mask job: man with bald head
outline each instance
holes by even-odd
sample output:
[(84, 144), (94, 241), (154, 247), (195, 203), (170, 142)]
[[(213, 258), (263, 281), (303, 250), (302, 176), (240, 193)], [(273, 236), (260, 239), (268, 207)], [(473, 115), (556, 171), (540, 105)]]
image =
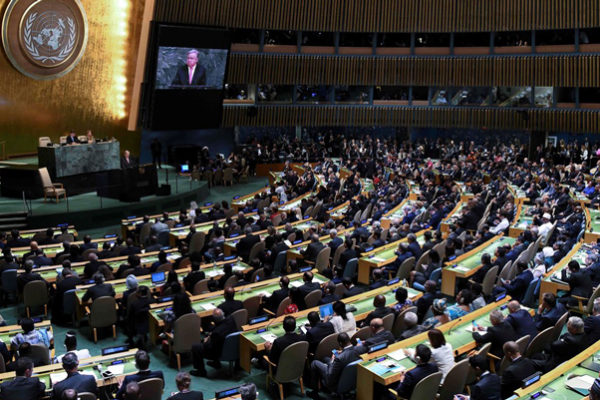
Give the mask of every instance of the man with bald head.
[[(303, 285), (299, 286), (298, 289), (302, 296), (300, 297), (304, 298), (308, 294), (315, 290), (320, 290), (321, 288), (319, 282), (313, 282), (314, 276), (313, 272), (308, 271), (303, 274)], [(301, 308), (305, 308), (303, 303)]]
[(537, 335), (537, 330), (535, 322), (533, 318), (529, 312), (521, 308), (519, 302), (516, 300), (511, 300), (508, 305), (509, 314), (505, 320), (512, 326), (516, 333), (518, 337), (522, 337), (530, 334), (530, 341)]
[(225, 316), (227, 317), (236, 311), (243, 308), (243, 302), (234, 299), (235, 291), (233, 287), (226, 287), (224, 290), (224, 299), (226, 300), (217, 307), (223, 311)]
[(369, 313), (361, 325), (362, 327), (369, 326), (372, 320), (376, 318), (382, 318), (389, 314), (394, 312), (392, 308), (386, 306), (386, 297), (380, 294), (374, 297), (373, 304), (375, 308), (372, 312)]
[(498, 310), (493, 310), (490, 314), (490, 321), (493, 325), (487, 328), (479, 326), (477, 330), (487, 332), (481, 335), (480, 332), (473, 332), (473, 337), (478, 345), (487, 343), (491, 343), (490, 353), (502, 359), (503, 354), (503, 345), (507, 342), (516, 340), (519, 338), (511, 325), (505, 321), (502, 312)]
[(393, 334), (389, 331), (385, 330), (383, 324), (383, 320), (380, 318), (375, 318), (370, 321), (369, 325), (371, 332), (371, 337), (365, 340), (362, 346), (358, 346), (357, 349), (360, 353), (366, 352), (370, 346), (385, 342), (389, 345), (395, 342), (395, 338)]
[(316, 233), (311, 236), (311, 243), (307, 246), (306, 250), (300, 251), (303, 256), (304, 260), (308, 261), (315, 262), (318, 254), (326, 246), (319, 241), (319, 237)]
[(37, 253), (37, 252), (39, 249), (38, 243), (35, 241), (31, 241), (29, 245), (30, 247), (30, 251), (23, 254), (22, 259), (25, 260), (30, 256), (38, 254)]
[(510, 361), (510, 365), (505, 369), (502, 375), (501, 388), (501, 394), (504, 399), (511, 396), (514, 391), (522, 386), (522, 380), (537, 372), (534, 363), (530, 360), (521, 356), (517, 343), (513, 341), (507, 341), (503, 347), (503, 353)]
[(214, 308), (212, 315), (215, 326), (213, 330), (208, 334), (200, 344), (196, 344), (192, 346), (192, 354), (194, 369), (190, 373), (195, 376), (205, 377), (207, 373), (205, 368), (204, 361), (205, 358), (212, 360), (207, 363), (215, 369), (219, 369), (221, 366), (218, 360), (222, 352), (226, 336), (237, 331), (237, 327), (234, 320), (230, 317), (226, 318), (221, 308)]

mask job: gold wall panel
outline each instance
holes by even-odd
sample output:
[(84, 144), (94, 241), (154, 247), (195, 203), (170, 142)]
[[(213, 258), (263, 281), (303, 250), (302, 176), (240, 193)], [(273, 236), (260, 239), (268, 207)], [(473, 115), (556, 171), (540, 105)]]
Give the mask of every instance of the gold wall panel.
[(223, 125), (227, 127), (240, 126), (294, 126), (298, 125), (309, 126), (393, 126), (510, 129), (554, 131), (565, 131), (579, 133), (599, 132), (600, 127), (600, 112), (585, 110), (552, 110), (532, 109), (528, 111), (528, 120), (524, 119), (521, 113), (510, 109), (468, 109), (455, 107), (439, 108), (389, 106), (391, 107), (371, 106), (358, 107), (337, 105), (299, 106), (259, 106), (256, 117), (248, 117), (247, 107), (233, 106), (224, 106)]
[(238, 28), (246, 28), (315, 31), (370, 32), (457, 32), (508, 31), (563, 28), (592, 27), (600, 26), (600, 6), (597, 0), (366, 0), (157, 0), (156, 19), (160, 21), (216, 25)]
[(230, 55), (228, 81), (235, 84), (252, 83), (265, 83), (286, 85), (301, 84), (364, 85), (400, 86), (405, 85), (434, 86), (523, 86), (594, 87), (600, 86), (600, 55), (544, 56), (449, 57), (438, 58), (410, 57), (294, 55), (251, 54), (239, 53)]
[[(122, 148), (128, 148), (138, 153), (140, 138), (140, 132), (127, 132), (127, 119), (143, 10), (144, 1), (113, 0), (81, 0), (87, 14), (89, 29), (89, 37), (86, 51), (80, 63), (66, 76), (50, 81), (37, 81), (24, 76), (11, 66), (3, 50), (0, 59), (0, 140), (7, 140), (7, 154), (36, 152), (39, 136), (49, 136), (54, 141), (71, 129), (83, 135), (86, 129), (92, 129), (96, 137), (113, 136), (120, 140)], [(3, 13), (9, 0), (0, 0), (0, 9)]]

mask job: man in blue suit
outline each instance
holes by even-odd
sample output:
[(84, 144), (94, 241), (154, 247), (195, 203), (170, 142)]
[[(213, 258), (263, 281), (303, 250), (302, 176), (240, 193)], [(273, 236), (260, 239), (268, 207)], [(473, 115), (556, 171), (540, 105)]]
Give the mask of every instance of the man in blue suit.
[(331, 249), (331, 256), (333, 257), (334, 254), (338, 247), (343, 244), (343, 239), (337, 236), (337, 230), (332, 228), (329, 232), (331, 239), (328, 245)]
[(5, 400), (15, 399), (28, 400), (36, 400), (44, 397), (46, 385), (36, 377), (32, 377), (33, 367), (34, 366), (32, 360), (26, 357), (21, 357), (16, 362), (16, 377), (12, 380), (6, 381), (0, 385), (0, 399)]
[(509, 281), (503, 281), (502, 286), (511, 297), (520, 301), (522, 301), (529, 284), (533, 279), (533, 275), (531, 271), (524, 262), (517, 262), (517, 267), (518, 274), (513, 280)]
[(63, 367), (67, 373), (67, 378), (60, 382), (54, 385), (52, 398), (55, 400), (60, 400), (63, 392), (67, 389), (73, 389), (77, 391), (77, 393), (88, 392), (94, 393), (97, 397), (98, 393), (98, 389), (95, 377), (91, 375), (80, 374), (78, 371), (79, 362), (76, 353), (70, 352), (63, 356), (62, 361)]
[(561, 304), (556, 302), (556, 298), (553, 294), (549, 293), (544, 293), (542, 302), (539, 307), (538, 313), (535, 317), (536, 325), (537, 330), (540, 332), (549, 327), (553, 327), (556, 323), (567, 311), (565, 307)]
[(512, 326), (519, 337), (522, 337), (526, 335), (530, 335), (530, 341), (538, 334), (535, 322), (533, 318), (529, 312), (525, 310), (520, 308), (520, 303), (516, 300), (511, 300), (508, 305), (509, 314), (506, 318), (506, 321)]
[(124, 399), (126, 390), (128, 384), (132, 382), (139, 382), (143, 380), (154, 378), (160, 378), (163, 382), (163, 388), (164, 386), (164, 379), (162, 371), (151, 371), (149, 368), (150, 360), (149, 356), (147, 352), (142, 350), (138, 350), (135, 355), (135, 363), (138, 370), (137, 374), (128, 375), (125, 377), (120, 387), (115, 396), (116, 399)]
[(469, 358), (469, 363), (474, 370), (479, 379), (477, 383), (471, 386), (470, 396), (467, 396), (459, 394), (455, 395), (455, 400), (501, 400), (501, 380), (497, 375), (489, 372), (488, 367), (489, 363), (485, 356), (480, 355), (476, 355)]
[(438, 372), (437, 366), (429, 362), (431, 358), (431, 350), (426, 345), (420, 344), (416, 348), (415, 359), (416, 357), (417, 364), (413, 369), (400, 373), (400, 382), (397, 387), (396, 390), (399, 396), (406, 399), (410, 398), (415, 387), (421, 380), (434, 373)]

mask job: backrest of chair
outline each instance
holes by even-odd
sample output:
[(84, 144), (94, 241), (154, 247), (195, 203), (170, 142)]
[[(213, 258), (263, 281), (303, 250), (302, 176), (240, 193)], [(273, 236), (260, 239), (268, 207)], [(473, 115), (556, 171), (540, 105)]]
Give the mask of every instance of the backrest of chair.
[(594, 290), (587, 303), (585, 308), (585, 312), (587, 315), (591, 315), (593, 310), (593, 304), (596, 298), (600, 297), (600, 285), (598, 285)]
[(89, 255), (89, 254), (94, 253), (98, 253), (98, 250), (94, 248), (90, 248), (85, 250), (84, 251), (81, 256), (84, 260), (87, 260)]
[(335, 251), (334, 254), (332, 261), (332, 266), (337, 266), (341, 255), (345, 249), (345, 247), (342, 243), (342, 245), (338, 246)]
[(318, 289), (312, 291), (305, 296), (304, 299), (305, 304), (306, 308), (312, 308), (318, 305), (318, 302), (321, 300), (322, 296), (322, 291)]
[(197, 232), (192, 235), (190, 242), (189, 252), (192, 253), (200, 252), (204, 246), (205, 242), (205, 236), (206, 238), (205, 232)]
[(2, 373), (6, 372), (6, 366), (4, 358), (1, 353), (0, 355), (0, 373)]
[(140, 399), (149, 400), (161, 400), (164, 384), (163, 380), (159, 378), (151, 378), (138, 382), (139, 389)]
[(319, 272), (322, 272), (329, 267), (329, 260), (331, 252), (331, 248), (329, 246), (325, 246), (318, 254), (316, 258), (315, 267)]
[(354, 342), (357, 338), (362, 340), (363, 341), (371, 337), (372, 335), (372, 331), (370, 327), (371, 326), (365, 326), (357, 331), (352, 335), (351, 340)]
[(350, 363), (345, 366), (339, 379), (338, 384), (336, 391), (338, 394), (342, 395), (351, 391), (356, 388), (357, 376), (357, 365), (363, 360), (357, 360)]
[(248, 319), (256, 317), (257, 314), (261, 303), (261, 297), (260, 295), (256, 295), (248, 298), (243, 301), (243, 308), (247, 310), (249, 312), (248, 313), (247, 317)]
[(352, 279), (356, 276), (356, 272), (358, 264), (358, 258), (355, 258), (348, 260), (344, 269), (343, 275), (344, 279), (345, 277), (352, 278)]
[(291, 303), (291, 298), (289, 297), (285, 297), (280, 303), (277, 309), (277, 311), (276, 316), (278, 317), (284, 314), (286, 309)]
[(228, 334), (225, 339), (223, 346), (222, 352), (220, 357), (220, 361), (235, 361), (239, 359), (239, 352), (240, 336), (241, 332), (233, 332), (235, 333)]
[(173, 266), (171, 263), (167, 262), (168, 263), (161, 264), (156, 270), (156, 272), (169, 272), (173, 270)]
[(446, 253), (446, 242), (445, 240), (441, 242), (432, 247), (432, 250), (436, 252), (437, 252), (440, 257), (440, 260), (444, 260)]
[(490, 296), (496, 280), (498, 271), (498, 266), (493, 266), (495, 267), (490, 268), (485, 275), (485, 276), (482, 283), (482, 293), (487, 296)]
[(301, 341), (292, 344), (285, 348), (281, 354), (275, 378), (277, 382), (282, 383), (291, 382), (296, 380), (301, 376), (302, 376), (309, 347), (309, 343), (305, 341)]
[(5, 270), (3, 271), (1, 277), (2, 275), (1, 281), (3, 290), (9, 292), (18, 290), (17, 289), (17, 270), (15, 269), (8, 269), (10, 270)]
[(395, 320), (392, 328), (392, 332), (396, 338), (399, 338), (402, 333), (406, 330), (406, 325), (404, 321), (404, 317), (408, 312), (412, 312), (416, 313), (417, 309), (417, 308), (413, 306), (414, 307), (409, 307), (405, 309), (401, 312), (398, 315)]
[(554, 330), (552, 337), (553, 341), (558, 339), (566, 322), (569, 317), (569, 314), (570, 313), (566, 312), (558, 319), (555, 325)]
[(414, 257), (410, 257), (406, 259), (402, 262), (402, 263), (398, 269), (396, 276), (396, 277), (400, 279), (400, 280), (407, 279), (410, 277), (410, 273), (414, 268), (416, 264), (416, 258)]
[(465, 385), (468, 374), (468, 370), (470, 366), (468, 359), (464, 359), (453, 366), (448, 372), (440, 390), (439, 400), (452, 400), (455, 393), (462, 393)]
[(90, 310), (90, 315), (89, 322), (91, 327), (104, 327), (112, 325), (117, 322), (117, 317), (116, 302), (114, 298), (110, 296), (103, 296), (95, 299), (92, 304)]
[(528, 344), (530, 340), (530, 335), (526, 335), (516, 340), (516, 344), (518, 345), (520, 354), (525, 354)]
[(252, 260), (258, 256), (265, 248), (265, 242), (261, 240), (253, 245), (250, 251), (249, 256), (249, 260)]
[(416, 271), (421, 271), (421, 265), (430, 263), (430, 255), (429, 257), (430, 252), (428, 249), (427, 251), (423, 253), (416, 263), (415, 268)]
[(39, 172), (43, 187), (44, 186), (45, 187), (52, 186), (52, 182), (47, 168), (45, 167), (41, 168), (39, 168)]
[(48, 347), (44, 343), (31, 344), (31, 358), (36, 361), (37, 361), (36, 365), (50, 365), (51, 363), (49, 351)]
[(209, 280), (211, 279), (205, 279), (198, 281), (194, 286), (193, 290), (193, 294), (196, 295), (204, 293), (209, 291), (208, 284)]
[[(466, 385), (470, 385), (476, 382), (477, 378), (477, 376), (475, 370), (470, 366), (468, 370), (466, 381)], [(480, 355), (487, 359), (487, 354), (488, 354), (491, 347), (491, 343), (485, 343), (476, 353), (478, 355)]]
[(337, 283), (335, 289), (335, 295), (336, 295), (341, 298), (343, 295), (345, 291), (345, 285), (344, 287), (343, 283)]
[(410, 400), (428, 400), (435, 399), (443, 374), (440, 372), (438, 372), (427, 376), (417, 383), (413, 390)]
[(538, 353), (542, 352), (546, 347), (546, 346), (550, 344), (552, 340), (552, 335), (554, 331), (554, 327), (549, 327), (542, 331), (538, 333), (528, 345), (525, 352), (525, 357), (529, 358), (531, 356)]
[(233, 287), (236, 285), (239, 280), (237, 276), (235, 275), (231, 275), (226, 281), (224, 285), (224, 288), (229, 287)]
[(273, 271), (277, 273), (284, 273), (285, 265), (286, 267), (287, 254), (287, 250), (286, 250), (279, 252), (276, 257), (273, 268)]
[(140, 240), (140, 245), (144, 245), (149, 237), (151, 233), (152, 224), (148, 222), (143, 225), (140, 230), (140, 235), (139, 242)]
[(322, 361), (326, 357), (330, 357), (333, 349), (338, 348), (337, 336), (338, 338), (338, 333), (332, 333), (321, 340), (317, 346), (316, 351), (315, 349), (314, 359)]
[(173, 343), (173, 350), (177, 353), (185, 353), (190, 351), (193, 345), (201, 342), (202, 340), (200, 336), (201, 321), (197, 314), (193, 313), (189, 313), (183, 315), (176, 320), (174, 324), (174, 328), (173, 332), (174, 336)]
[(23, 298), (25, 306), (41, 306), (48, 303), (48, 293), (46, 283), (45, 281), (38, 280), (29, 282), (24, 286), (23, 293)]
[(235, 321), (238, 331), (240, 331), (241, 330), (243, 325), (245, 325), (248, 321), (248, 314), (249, 316), (248, 310), (244, 309), (239, 309), (234, 312), (230, 315), (233, 320)]
[(539, 278), (532, 280), (529, 284), (527, 288), (522, 301), (521, 300), (521, 304), (525, 305), (528, 307), (534, 307), (535, 303), (535, 296), (534, 294), (537, 286), (540, 282), (540, 278)]
[(281, 224), (282, 218), (280, 214), (273, 217), (272, 221), (271, 221), (274, 226), (277, 226)]
[(265, 276), (265, 272), (264, 268), (260, 268), (256, 270), (255, 270), (252, 275), (250, 281), (250, 282), (254, 283), (255, 282), (264, 280)]
[(499, 278), (505, 279), (505, 280), (509, 279), (509, 277), (511, 270), (512, 260), (509, 260), (503, 267), (499, 274)]
[(81, 400), (97, 400), (97, 398), (95, 394), (90, 392), (80, 392), (82, 393), (78, 393), (78, 399)]
[(386, 315), (382, 318), (383, 322), (383, 325), (384, 329), (391, 332), (394, 324), (395, 318), (395, 314), (393, 313), (389, 313), (391, 314)]
[(158, 243), (159, 243), (164, 246), (168, 246), (169, 244), (169, 231), (161, 231), (157, 236)]

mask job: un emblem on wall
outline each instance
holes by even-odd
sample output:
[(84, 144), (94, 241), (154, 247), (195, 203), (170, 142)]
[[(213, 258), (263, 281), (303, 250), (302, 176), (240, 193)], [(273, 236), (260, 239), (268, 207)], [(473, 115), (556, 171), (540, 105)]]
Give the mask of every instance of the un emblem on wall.
[(24, 74), (35, 79), (53, 79), (64, 75), (74, 68), (83, 55), (87, 42), (87, 21), (85, 12), (79, 0), (11, 0), (4, 15), (2, 35), (3, 45), (8, 57), (15, 68)]

